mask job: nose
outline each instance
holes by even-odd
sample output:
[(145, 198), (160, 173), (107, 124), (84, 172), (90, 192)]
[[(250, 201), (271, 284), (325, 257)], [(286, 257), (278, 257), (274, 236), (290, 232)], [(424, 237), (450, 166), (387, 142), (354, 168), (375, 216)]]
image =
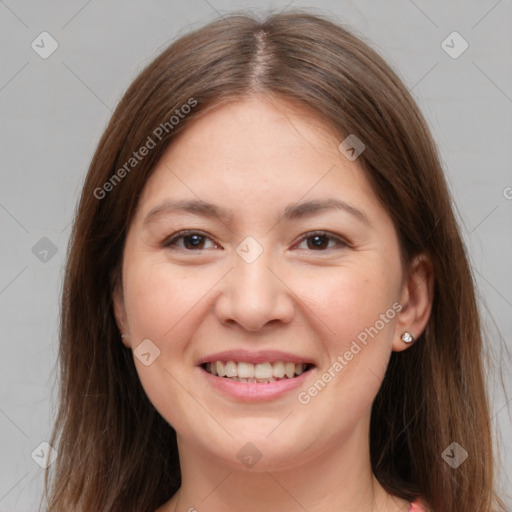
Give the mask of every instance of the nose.
[(260, 331), (268, 325), (281, 323), (285, 324), (291, 321), (295, 312), (293, 293), (285, 279), (273, 268), (279, 268), (279, 265), (272, 265), (271, 259), (265, 251), (255, 260), (249, 263), (236, 253), (233, 268), (222, 281), (220, 294), (217, 298), (215, 309), (217, 317), (223, 324), (236, 325), (248, 331)]

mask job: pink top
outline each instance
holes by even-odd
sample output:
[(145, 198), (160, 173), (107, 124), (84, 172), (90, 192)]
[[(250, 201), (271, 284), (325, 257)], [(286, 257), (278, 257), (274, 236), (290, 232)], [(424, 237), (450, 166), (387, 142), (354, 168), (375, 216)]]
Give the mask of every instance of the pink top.
[(425, 509), (422, 504), (419, 498), (412, 503), (410, 508), (409, 511), (410, 512), (425, 512)]

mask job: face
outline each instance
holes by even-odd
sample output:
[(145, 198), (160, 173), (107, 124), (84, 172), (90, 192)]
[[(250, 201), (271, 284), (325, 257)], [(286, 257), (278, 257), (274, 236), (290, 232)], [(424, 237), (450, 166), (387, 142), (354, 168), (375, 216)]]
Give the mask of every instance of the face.
[(115, 296), (116, 316), (121, 329), (129, 335), (123, 341), (134, 350), (134, 360), (143, 388), (158, 411), (174, 427), (183, 446), (194, 446), (198, 452), (239, 468), (249, 467), (247, 456), (262, 454), (258, 469), (278, 469), (303, 463), (348, 443), (367, 442), (371, 406), (383, 378), (391, 352), (400, 349), (399, 337), (405, 326), (403, 302), (407, 297), (397, 235), (387, 211), (380, 205), (357, 160), (351, 162), (337, 149), (341, 141), (312, 113), (291, 103), (250, 98), (219, 107), (191, 123), (164, 155), (146, 184), (127, 236), (123, 263), (122, 284)]

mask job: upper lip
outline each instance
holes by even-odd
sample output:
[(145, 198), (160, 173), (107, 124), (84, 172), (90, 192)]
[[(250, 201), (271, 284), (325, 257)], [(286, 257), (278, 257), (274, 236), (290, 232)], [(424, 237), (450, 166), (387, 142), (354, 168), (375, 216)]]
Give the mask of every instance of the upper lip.
[(272, 350), (253, 351), (243, 350), (225, 350), (227, 351), (218, 352), (202, 357), (196, 363), (198, 366), (208, 362), (225, 361), (245, 362), (255, 364), (269, 362), (271, 363), (280, 361), (285, 362), (292, 362), (296, 364), (302, 363), (314, 365), (311, 359), (287, 352)]

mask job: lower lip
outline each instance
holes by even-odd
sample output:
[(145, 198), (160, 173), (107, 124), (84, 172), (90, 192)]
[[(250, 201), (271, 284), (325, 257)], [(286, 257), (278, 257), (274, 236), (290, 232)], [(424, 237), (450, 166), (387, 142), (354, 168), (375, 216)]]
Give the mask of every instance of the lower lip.
[(270, 401), (278, 398), (301, 386), (309, 376), (313, 369), (308, 370), (296, 377), (267, 383), (261, 383), (239, 382), (226, 378), (215, 376), (208, 372), (203, 367), (198, 367), (201, 373), (209, 384), (222, 393), (241, 401), (246, 402)]

